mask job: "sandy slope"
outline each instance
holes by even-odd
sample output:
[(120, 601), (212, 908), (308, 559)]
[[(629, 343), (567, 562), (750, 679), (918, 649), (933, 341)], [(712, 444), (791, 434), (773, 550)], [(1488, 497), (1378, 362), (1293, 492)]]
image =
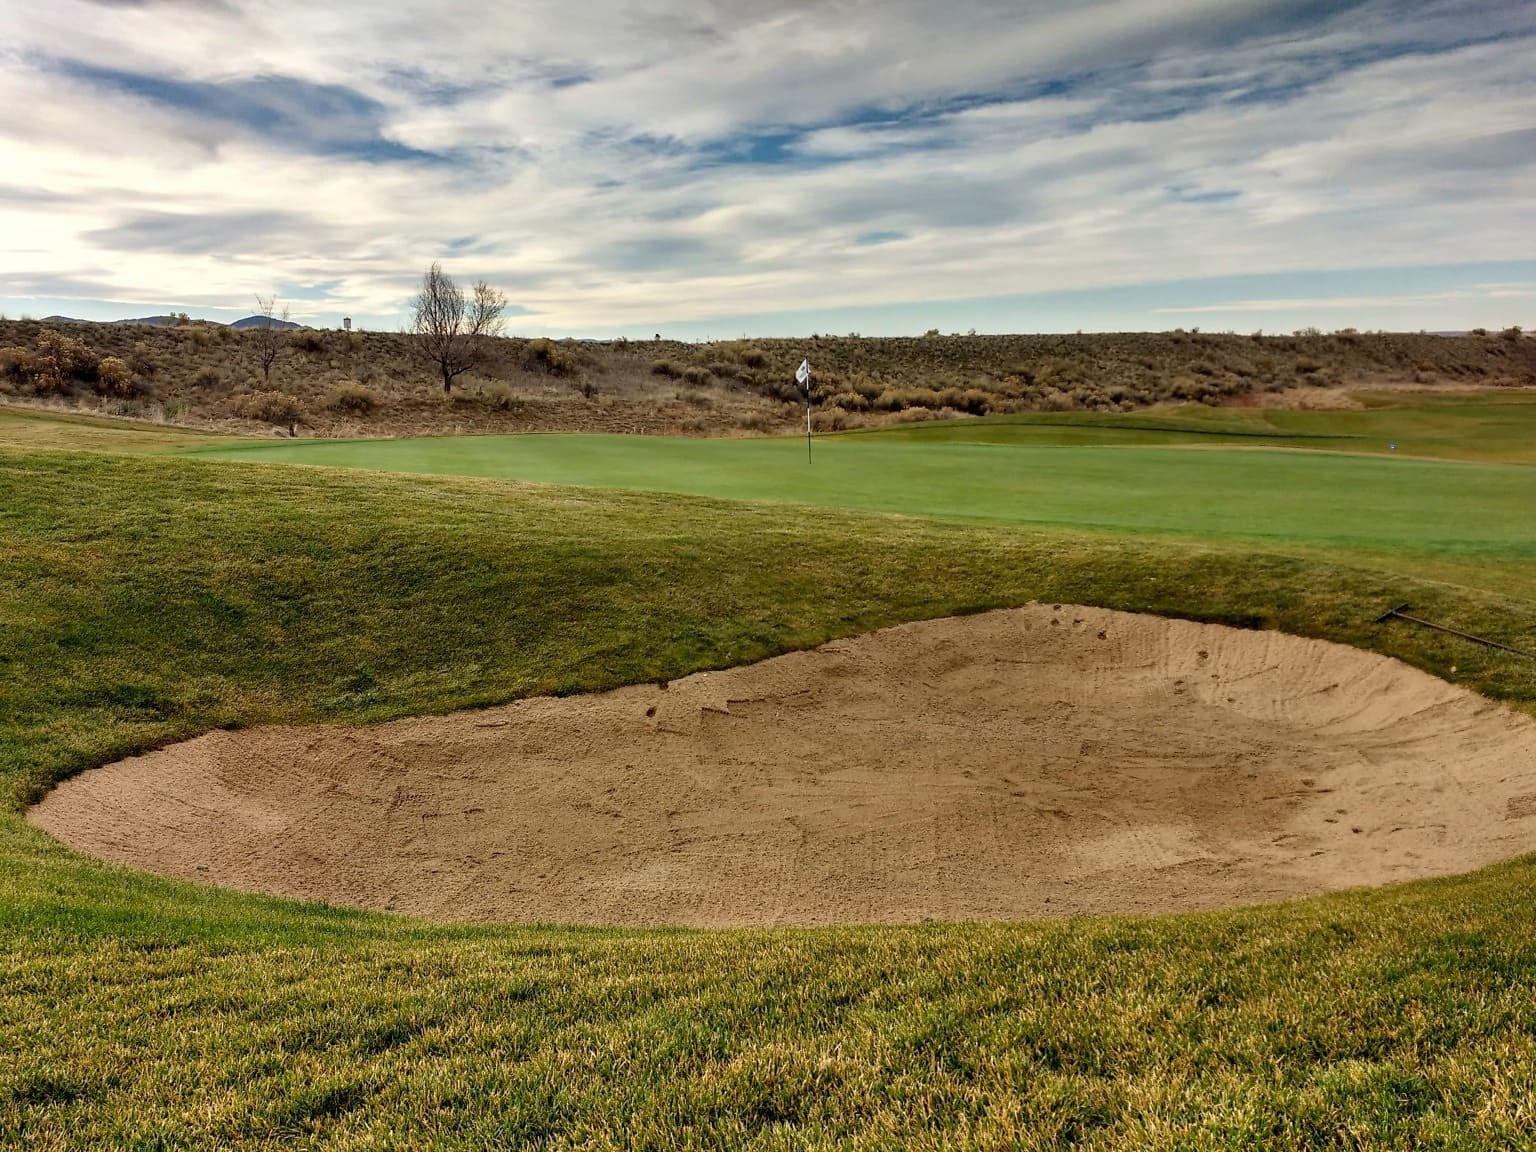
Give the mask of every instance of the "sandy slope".
[(443, 917), (614, 924), (758, 925), (1012, 917), (1209, 908), (1461, 871), (1536, 848), (1536, 723), (1392, 660), (1324, 642), (1082, 608), (1044, 606), (901, 626), (746, 667), (582, 698), (531, 700), (492, 710), (359, 728), (271, 728), (215, 733), (68, 780), (31, 812), (32, 821), (78, 849), (136, 867), (237, 888)]

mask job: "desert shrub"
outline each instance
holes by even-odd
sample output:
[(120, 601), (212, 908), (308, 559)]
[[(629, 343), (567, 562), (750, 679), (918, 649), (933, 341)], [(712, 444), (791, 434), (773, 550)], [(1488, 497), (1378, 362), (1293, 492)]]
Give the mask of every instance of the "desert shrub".
[(0, 378), (23, 379), (30, 377), (33, 360), (33, 353), (28, 347), (18, 346), (0, 347)]
[(211, 367), (204, 367), (195, 374), (192, 382), (194, 387), (202, 389), (215, 389), (222, 385), (223, 379), (219, 371)]
[(812, 423), (814, 431), (839, 431), (850, 427), (849, 414), (843, 409), (837, 406), (813, 412)]
[(485, 389), (484, 394), (489, 407), (494, 411), (503, 412), (513, 411), (517, 406), (517, 400), (511, 389), (506, 384), (496, 383)]
[(678, 379), (683, 376), (685, 369), (675, 361), (662, 359), (653, 362), (650, 369), (652, 374), (672, 379)]
[(758, 432), (763, 433), (776, 431), (782, 429), (782, 422), (776, 420), (769, 413), (761, 411), (750, 411), (738, 417), (736, 421), (736, 426), (745, 431)]
[(38, 335), (27, 370), (26, 377), (36, 395), (68, 392), (76, 382), (95, 383), (99, 369), (100, 359), (80, 339), (50, 330), (45, 330)]
[(134, 344), (128, 361), (134, 372), (140, 376), (152, 377), (158, 370), (158, 364), (155, 360), (149, 347), (145, 342), (139, 341)]
[(891, 389), (887, 388), (871, 404), (874, 409), (884, 411), (900, 412), (915, 408), (934, 410), (944, 407), (944, 398), (942, 393), (930, 388), (913, 388)]
[(992, 411), (993, 396), (986, 391), (976, 388), (961, 390), (954, 389), (948, 390), (945, 395), (945, 406), (970, 415), (983, 416)]
[(311, 329), (303, 329), (289, 333), (289, 342), (292, 347), (311, 355), (319, 354), (325, 350), (326, 342), (324, 333)]
[(1478, 327), (1470, 330), (1471, 335), (1479, 337), (1486, 337), (1488, 334), (1488, 330), (1483, 327)]
[(842, 391), (830, 397), (829, 402), (831, 406), (842, 409), (847, 412), (864, 412), (870, 408), (870, 399), (858, 391)]
[(764, 352), (748, 342), (737, 340), (723, 343), (717, 346), (717, 358), (723, 360), (743, 365), (749, 368), (760, 369), (767, 365), (768, 357)]
[(564, 377), (576, 375), (582, 367), (579, 355), (572, 350), (545, 338), (538, 338), (528, 342), (523, 368), (532, 371), (541, 371), (553, 376)]
[(710, 374), (723, 379), (730, 379), (738, 376), (738, 366), (730, 362), (721, 360), (710, 362), (707, 367)]
[(711, 374), (707, 368), (693, 366), (685, 369), (681, 377), (686, 383), (696, 386), (703, 386), (709, 384), (711, 380)]
[(373, 410), (377, 402), (375, 393), (361, 384), (354, 382), (345, 382), (333, 389), (327, 398), (327, 407), (334, 411), (355, 415), (365, 415)]
[(296, 398), (278, 391), (264, 391), (249, 394), (238, 401), (237, 413), (245, 418), (259, 421), (288, 429), (291, 435), (296, 435), (297, 425), (304, 420), (305, 411)]
[(97, 368), (97, 389), (101, 394), (119, 397), (127, 397), (134, 394), (134, 372), (127, 362), (115, 356), (109, 356), (102, 359)]
[(1302, 357), (1296, 363), (1296, 370), (1298, 374), (1309, 375), (1320, 372), (1324, 367), (1323, 363), (1315, 359), (1307, 357)]
[(1517, 341), (1521, 338), (1523, 329), (1518, 325), (1515, 325), (1503, 330), (1500, 334), (1502, 338), (1508, 341)]
[(595, 382), (586, 377), (582, 377), (577, 384), (577, 389), (586, 400), (594, 400), (599, 394), (599, 390)]

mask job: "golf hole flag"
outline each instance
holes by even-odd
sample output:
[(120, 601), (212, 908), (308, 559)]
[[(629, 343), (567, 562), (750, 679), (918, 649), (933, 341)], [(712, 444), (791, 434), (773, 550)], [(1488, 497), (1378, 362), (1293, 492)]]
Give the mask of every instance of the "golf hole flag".
[(808, 359), (803, 359), (795, 374), (796, 381), (804, 390), (806, 401), (806, 427), (808, 462), (810, 462), (812, 428), (810, 396), (808, 386), (811, 375)]

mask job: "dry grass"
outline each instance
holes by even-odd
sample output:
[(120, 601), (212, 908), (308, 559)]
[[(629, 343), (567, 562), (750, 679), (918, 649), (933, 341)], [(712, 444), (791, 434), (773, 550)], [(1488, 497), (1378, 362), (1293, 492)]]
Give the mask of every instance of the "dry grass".
[[(824, 337), (692, 344), (662, 341), (596, 343), (513, 338), (495, 340), (479, 369), (461, 379), (448, 399), (403, 334), (306, 330), (288, 335), (269, 381), (262, 378), (253, 334), (202, 324), (173, 327), (81, 325), (55, 329), (32, 321), (0, 322), (0, 400), (49, 403), (97, 413), (268, 433), (272, 427), (249, 417), (251, 394), (281, 392), (300, 409), (299, 435), (374, 436), (427, 432), (590, 431), (716, 435), (792, 431), (804, 417), (793, 371), (803, 357), (811, 359), (818, 427), (831, 430), (903, 421), (1037, 411), (1128, 411), (1168, 402), (1285, 404), (1284, 395), (1300, 389), (1312, 398), (1344, 388), (1404, 385), (1536, 385), (1536, 340), (1506, 333), (1459, 337), (1355, 333), (1255, 336), (1173, 333), (895, 338)], [(89, 352), (74, 377), (35, 373), (39, 349), (56, 348), (61, 335)]]

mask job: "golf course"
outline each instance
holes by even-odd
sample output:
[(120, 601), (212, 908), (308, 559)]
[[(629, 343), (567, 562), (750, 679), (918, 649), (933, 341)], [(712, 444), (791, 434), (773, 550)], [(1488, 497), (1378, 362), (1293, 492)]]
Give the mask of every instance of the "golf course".
[[(555, 434), (348, 440), (256, 438), (0, 407), (0, 1131), (4, 1147), (255, 1148), (1493, 1148), (1536, 1144), (1536, 855), (1400, 883), (1330, 882), (1159, 916), (1038, 909), (1026, 918), (965, 912), (967, 880), (943, 891), (949, 914), (836, 916), (821, 904), (802, 915), (666, 918), (592, 903), (592, 916), (504, 916), (420, 899), (393, 915), (386, 900), (282, 899), (264, 879), (239, 892), (190, 856), (178, 870), (107, 863), (132, 837), (112, 824), (91, 853), (67, 846), (28, 816), (135, 762), (152, 783), (186, 741), (280, 737), (289, 768), (305, 747), (398, 731), (401, 771), (438, 724), (468, 722), (528, 749), (516, 712), (630, 698), (655, 710), (713, 676), (800, 674), (773, 658), (860, 658), (873, 633), (908, 638), (993, 617), (1082, 630), (1085, 660), (1135, 612), (1175, 676), (1211, 657), (1233, 685), (1285, 666), (1313, 697), (1391, 674), (1432, 701), (1401, 723), (1464, 712), (1435, 768), (1486, 722), (1523, 734), (1535, 715), (1536, 393), (1513, 390), (1365, 393), (1337, 412), (1187, 406), (1136, 413), (1046, 413), (878, 427), (805, 438), (717, 439)], [(954, 669), (979, 632), (879, 658), (941, 678), (957, 709), (983, 689)], [(1371, 756), (1403, 739), (1395, 712), (1368, 733)], [(1503, 648), (1382, 615), (1406, 603), (1415, 615)], [(1053, 669), (1012, 689), (1048, 694)], [(1525, 795), (1499, 802), (1523, 829)], [(1220, 645), (1269, 644), (1228, 662)], [(1126, 640), (1132, 670), (1153, 662)]]

